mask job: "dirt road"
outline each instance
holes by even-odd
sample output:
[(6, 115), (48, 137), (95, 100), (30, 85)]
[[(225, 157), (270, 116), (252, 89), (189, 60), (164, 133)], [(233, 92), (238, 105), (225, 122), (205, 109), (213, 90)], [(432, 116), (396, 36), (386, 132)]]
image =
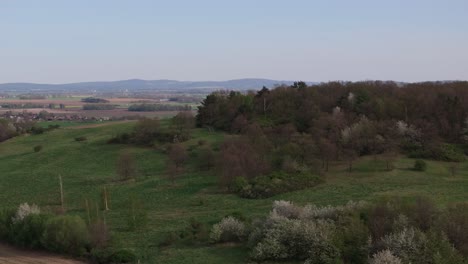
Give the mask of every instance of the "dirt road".
[(85, 264), (83, 262), (67, 259), (66, 258), (51, 254), (42, 252), (21, 250), (2, 244), (0, 244), (0, 264)]

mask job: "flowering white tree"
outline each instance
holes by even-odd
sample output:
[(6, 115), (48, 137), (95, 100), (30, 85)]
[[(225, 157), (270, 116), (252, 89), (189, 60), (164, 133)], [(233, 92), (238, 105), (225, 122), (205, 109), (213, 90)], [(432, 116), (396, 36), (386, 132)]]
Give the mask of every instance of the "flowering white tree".
[(24, 203), (19, 206), (15, 215), (12, 219), (12, 221), (16, 223), (21, 221), (26, 217), (29, 215), (34, 214), (38, 214), (40, 213), (40, 209), (37, 205), (33, 204), (31, 206), (27, 203)]
[(401, 264), (402, 262), (397, 256), (393, 255), (393, 253), (389, 250), (384, 250), (372, 255), (374, 256), (370, 259), (369, 264)]

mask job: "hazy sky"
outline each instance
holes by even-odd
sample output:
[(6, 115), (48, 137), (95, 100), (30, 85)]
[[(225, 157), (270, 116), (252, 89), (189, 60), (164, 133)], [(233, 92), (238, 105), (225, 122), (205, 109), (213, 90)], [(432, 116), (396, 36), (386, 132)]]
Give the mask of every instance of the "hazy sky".
[(52, 83), (139, 78), (144, 79), (219, 80), (254, 77), (288, 80), (303, 80), (312, 81), (376, 79), (408, 81), (468, 79), (468, 0), (232, 0), (5, 0), (0, 0), (0, 82), (33, 82)]

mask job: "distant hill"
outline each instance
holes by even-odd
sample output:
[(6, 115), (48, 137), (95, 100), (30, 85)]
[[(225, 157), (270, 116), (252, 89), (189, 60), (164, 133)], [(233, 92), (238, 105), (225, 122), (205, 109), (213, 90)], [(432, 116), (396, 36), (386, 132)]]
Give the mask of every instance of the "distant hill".
[(284, 81), (264, 79), (240, 79), (224, 81), (187, 81), (165, 80), (149, 80), (131, 79), (131, 80), (92, 82), (87, 82), (63, 84), (47, 84), (25, 83), (10, 83), (0, 84), (0, 92), (37, 92), (82, 91), (111, 92), (126, 91), (130, 92), (149, 91), (164, 91), (203, 90), (230, 89), (237, 90), (261, 89), (264, 86), (271, 88), (275, 86), (284, 84), (289, 85), (293, 84), (293, 81)]

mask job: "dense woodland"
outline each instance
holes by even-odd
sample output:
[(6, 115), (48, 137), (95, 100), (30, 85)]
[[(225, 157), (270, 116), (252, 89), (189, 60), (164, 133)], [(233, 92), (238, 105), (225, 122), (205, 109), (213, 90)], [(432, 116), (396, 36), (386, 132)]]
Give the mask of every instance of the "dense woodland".
[[(391, 170), (393, 157), (401, 152), (415, 158), (424, 158), (456, 162), (464, 160), (468, 131), (468, 82), (435, 82), (407, 84), (388, 82), (372, 81), (373, 82), (332, 82), (308, 87), (304, 82), (298, 82), (291, 86), (278, 87), (271, 90), (264, 88), (260, 91), (246, 93), (221, 91), (210, 94), (201, 104), (196, 119), (198, 126), (225, 131), (234, 135), (221, 146), (224, 182), (229, 185), (246, 190), (254, 188), (261, 175), (267, 175), (271, 178), (277, 178), (274, 174), (281, 172), (288, 173), (288, 178), (295, 174), (310, 174), (311, 171), (320, 174), (327, 171), (330, 161), (347, 161), (351, 172), (354, 160), (360, 156), (369, 155), (379, 155), (387, 160), (387, 169)], [(247, 197), (257, 195), (245, 193)], [(247, 186), (245, 180), (252, 182)]]

